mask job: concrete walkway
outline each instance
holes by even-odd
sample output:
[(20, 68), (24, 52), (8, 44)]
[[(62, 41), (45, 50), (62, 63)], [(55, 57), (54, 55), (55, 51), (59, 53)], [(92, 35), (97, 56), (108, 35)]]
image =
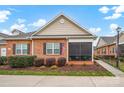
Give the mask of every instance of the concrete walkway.
[(70, 76), (31, 76), (15, 75), (0, 75), (0, 87), (124, 87), (124, 77), (86, 77)]
[(105, 68), (116, 76), (119, 77), (124, 77), (124, 72), (121, 71), (106, 63), (100, 60), (95, 60), (96, 62)]

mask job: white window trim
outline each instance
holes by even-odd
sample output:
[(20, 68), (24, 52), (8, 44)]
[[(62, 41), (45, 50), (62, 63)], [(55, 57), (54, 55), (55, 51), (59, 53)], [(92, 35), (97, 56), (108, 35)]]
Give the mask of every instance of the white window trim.
[[(21, 45), (21, 53), (19, 54), (17, 54), (17, 47), (15, 50), (15, 54), (18, 55), (28, 55), (28, 53), (24, 54), (23, 53), (23, 44), (18, 44)], [(16, 43), (16, 45), (17, 45), (17, 44)], [(28, 48), (27, 49), (28, 51)]]
[[(55, 54), (54, 51), (56, 49), (54, 48), (55, 43), (50, 43), (50, 44), (52, 44), (52, 48), (51, 49), (52, 49), (52, 53), (50, 54), (47, 52), (47, 46), (46, 46), (46, 53), (47, 55), (60, 55), (60, 43), (58, 43), (59, 44), (59, 53)], [(49, 43), (46, 43), (46, 45)], [(50, 48), (49, 48), (50, 49)]]

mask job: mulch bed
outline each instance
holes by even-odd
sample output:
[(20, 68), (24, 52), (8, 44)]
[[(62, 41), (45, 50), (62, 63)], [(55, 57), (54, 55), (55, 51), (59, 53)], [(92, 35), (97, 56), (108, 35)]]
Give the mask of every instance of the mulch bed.
[(0, 70), (20, 70), (33, 71), (108, 71), (106, 69), (99, 65), (100, 64), (95, 63), (94, 65), (84, 65), (86, 66), (80, 65), (76, 65), (70, 66), (72, 65), (68, 65), (61, 67), (57, 67), (56, 69), (52, 69), (49, 67), (41, 68), (43, 67), (36, 67), (32, 66), (34, 67), (19, 68), (12, 68), (8, 65), (2, 65), (0, 66)]

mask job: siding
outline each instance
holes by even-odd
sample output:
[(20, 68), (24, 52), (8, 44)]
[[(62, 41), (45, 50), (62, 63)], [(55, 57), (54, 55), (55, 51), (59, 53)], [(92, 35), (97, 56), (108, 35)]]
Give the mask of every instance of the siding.
[[(52, 24), (49, 25), (49, 27), (47, 27), (43, 30), (36, 34), (39, 35), (74, 35), (79, 34), (77, 35), (82, 34), (86, 35), (89, 33), (81, 29), (75, 25), (67, 19), (65, 17), (61, 16), (59, 18), (55, 20)], [(61, 18), (62, 19), (64, 19), (64, 23), (60, 23)]]

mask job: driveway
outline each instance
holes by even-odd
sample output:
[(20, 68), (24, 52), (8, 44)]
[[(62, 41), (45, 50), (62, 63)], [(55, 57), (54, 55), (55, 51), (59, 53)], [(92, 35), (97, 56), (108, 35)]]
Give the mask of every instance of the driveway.
[(81, 77), (75, 76), (77, 77), (73, 76), (25, 76), (21, 75), (23, 76), (17, 75), (0, 75), (0, 87), (104, 87), (102, 86), (109, 87), (124, 87), (124, 77)]

